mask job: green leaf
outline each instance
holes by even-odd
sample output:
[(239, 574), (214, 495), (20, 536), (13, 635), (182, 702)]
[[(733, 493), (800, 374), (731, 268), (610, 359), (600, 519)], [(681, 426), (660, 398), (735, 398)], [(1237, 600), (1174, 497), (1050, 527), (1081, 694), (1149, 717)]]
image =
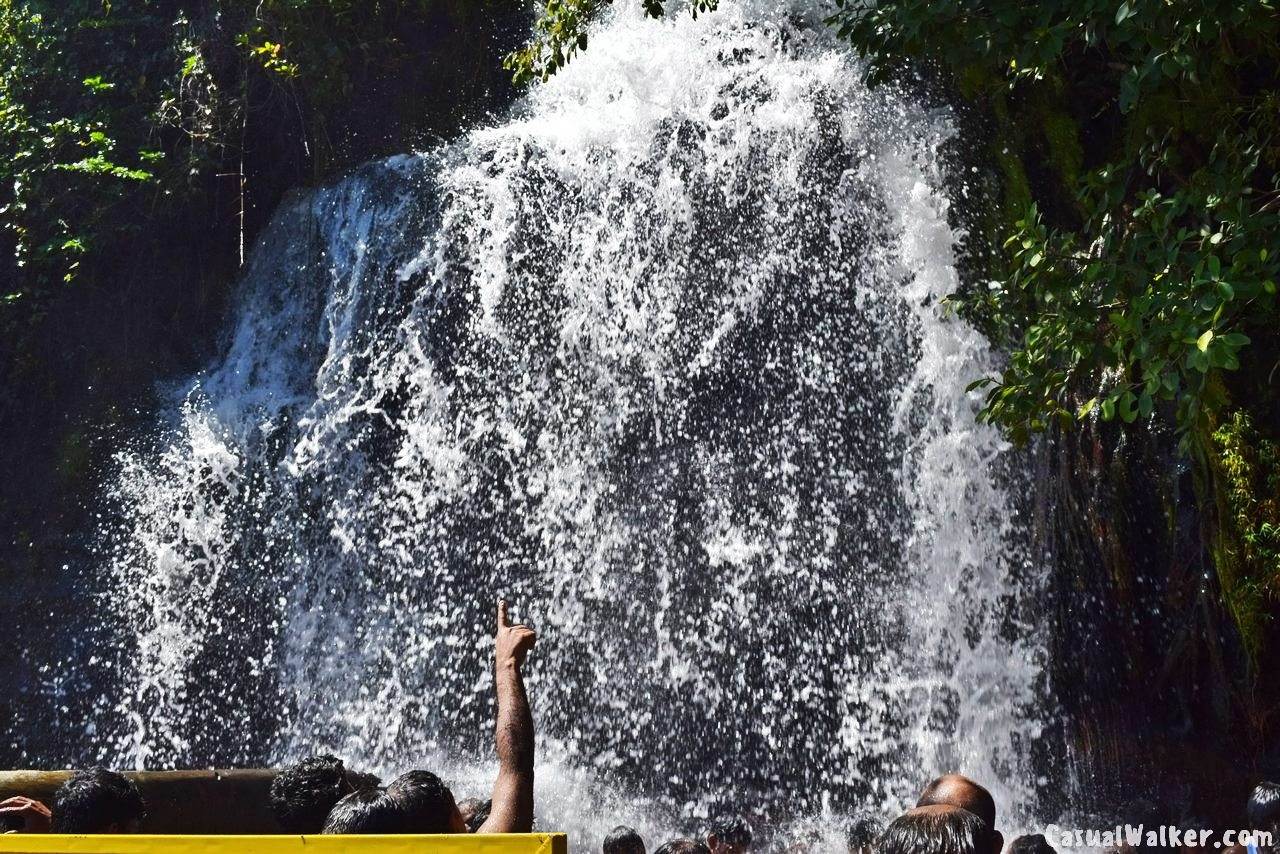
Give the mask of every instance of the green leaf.
[(1138, 403), (1138, 413), (1143, 419), (1147, 418), (1152, 414), (1154, 407), (1154, 401), (1152, 396), (1149, 392), (1145, 391), (1139, 396)]
[(109, 91), (115, 87), (115, 84), (105, 81), (99, 74), (83, 79), (83, 83), (91, 92), (98, 93)]
[(1137, 417), (1137, 412), (1134, 406), (1136, 401), (1135, 395), (1130, 391), (1126, 391), (1121, 397), (1118, 403), (1118, 410), (1122, 420), (1126, 423), (1133, 423)]
[(108, 175), (125, 180), (141, 182), (149, 181), (154, 177), (152, 173), (144, 170), (129, 168), (112, 163), (100, 154), (71, 163), (63, 163), (55, 164), (52, 168), (56, 170), (89, 175)]
[(1211, 330), (1207, 330), (1197, 339), (1196, 344), (1199, 351), (1203, 352), (1207, 350), (1214, 337), (1214, 332)]

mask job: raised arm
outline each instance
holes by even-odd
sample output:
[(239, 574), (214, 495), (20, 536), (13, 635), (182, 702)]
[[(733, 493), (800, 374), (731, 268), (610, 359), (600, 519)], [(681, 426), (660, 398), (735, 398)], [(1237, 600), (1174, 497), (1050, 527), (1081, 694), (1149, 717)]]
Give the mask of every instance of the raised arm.
[(534, 741), (533, 721), (521, 673), (521, 668), (529, 650), (534, 646), (536, 635), (528, 626), (510, 624), (505, 600), (498, 603), (495, 647), (495, 681), (497, 696), (496, 751), (499, 762), (498, 776), (494, 786), (490, 814), (477, 833), (519, 833), (532, 831), (533, 817)]

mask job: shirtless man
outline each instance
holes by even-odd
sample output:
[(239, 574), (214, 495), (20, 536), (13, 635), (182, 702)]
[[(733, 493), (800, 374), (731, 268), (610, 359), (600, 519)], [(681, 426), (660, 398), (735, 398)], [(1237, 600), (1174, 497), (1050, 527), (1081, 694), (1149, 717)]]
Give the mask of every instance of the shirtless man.
[[(476, 833), (526, 833), (532, 831), (533, 817), (534, 742), (533, 722), (521, 670), (528, 653), (536, 642), (536, 633), (528, 626), (511, 623), (506, 601), (499, 601), (497, 611), (497, 631), (495, 639), (495, 683), (497, 696), (496, 751), (499, 762), (498, 776), (494, 786), (489, 817), (477, 828)], [(434, 773), (416, 770), (404, 773), (386, 787), (386, 797), (395, 803), (405, 816), (405, 833), (467, 833), (468, 829), (452, 793)]]

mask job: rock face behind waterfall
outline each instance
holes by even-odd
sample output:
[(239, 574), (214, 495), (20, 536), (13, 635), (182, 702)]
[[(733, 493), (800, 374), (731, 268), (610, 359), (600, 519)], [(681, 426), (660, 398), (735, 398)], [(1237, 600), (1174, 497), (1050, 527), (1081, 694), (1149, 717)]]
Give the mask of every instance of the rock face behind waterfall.
[(960, 766), (992, 783), (1005, 809), (1029, 820), (1055, 751), (1044, 727), (1044, 640), (1034, 626), (1045, 574), (1027, 552), (1022, 459), (975, 421), (966, 383), (993, 365), (983, 338), (938, 306), (957, 283), (939, 153), (950, 125), (893, 89), (867, 90), (851, 58), (804, 16), (725, 4), (715, 14), (656, 23), (621, 9), (601, 27), (587, 55), (528, 96), (511, 117), (432, 153), (373, 163), (333, 186), (289, 200), (264, 234), (246, 274), (224, 356), (178, 388), (156, 427), (121, 450), (105, 502), (100, 551), (103, 619), (120, 654), (80, 665), (69, 678), (104, 692), (92, 724), (111, 761), (152, 765), (263, 762), (324, 748), (385, 771), (429, 762), (465, 782), (481, 779), (492, 710), (486, 661), (491, 601), (503, 592), (543, 631), (530, 682), (541, 738), (540, 806), (549, 824), (591, 833), (617, 819), (652, 828), (726, 800), (793, 819), (900, 805), (926, 773)]

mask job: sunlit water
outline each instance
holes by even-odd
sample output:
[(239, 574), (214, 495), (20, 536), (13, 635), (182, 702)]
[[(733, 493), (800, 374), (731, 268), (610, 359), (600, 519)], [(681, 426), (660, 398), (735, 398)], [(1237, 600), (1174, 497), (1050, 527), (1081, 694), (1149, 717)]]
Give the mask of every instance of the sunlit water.
[(151, 767), (281, 762), (323, 749), (382, 773), (424, 765), (445, 770), (462, 796), (480, 794), (492, 779), (490, 655), (493, 601), (503, 593), (542, 634), (527, 675), (540, 737), (539, 824), (571, 831), (578, 850), (594, 850), (613, 823), (633, 823), (654, 843), (726, 806), (754, 816), (784, 840), (836, 851), (845, 820), (899, 808), (933, 772), (960, 769), (990, 784), (1012, 823), (1031, 820), (1042, 786), (1044, 644), (1032, 626), (1043, 574), (1025, 552), (1020, 460), (972, 416), (979, 402), (964, 386), (994, 364), (985, 340), (939, 305), (957, 284), (957, 242), (942, 185), (948, 118), (891, 89), (872, 90), (813, 13), (726, 1), (717, 13), (652, 22), (624, 5), (594, 31), (590, 50), (549, 83), (535, 87), (508, 118), (430, 154), (389, 159), (285, 204), (260, 242), (246, 274), (224, 357), (174, 393), (169, 415), (120, 454), (102, 546), (110, 590), (102, 605), (126, 632), (115, 685), (92, 724), (110, 762)]

